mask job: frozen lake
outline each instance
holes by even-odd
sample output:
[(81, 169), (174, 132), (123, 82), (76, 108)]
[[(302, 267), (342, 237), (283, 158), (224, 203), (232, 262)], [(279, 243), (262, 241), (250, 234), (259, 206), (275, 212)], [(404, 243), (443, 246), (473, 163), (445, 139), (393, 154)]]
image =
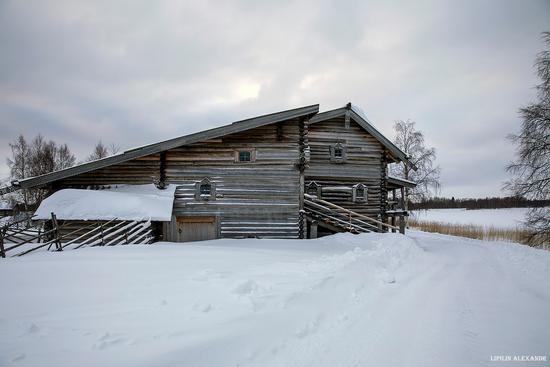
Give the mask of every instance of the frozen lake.
[(411, 217), (417, 220), (426, 221), (431, 221), (458, 224), (468, 224), (506, 228), (514, 228), (520, 226), (529, 208), (504, 208), (500, 209), (481, 209), (477, 210), (455, 209), (434, 209), (413, 211)]

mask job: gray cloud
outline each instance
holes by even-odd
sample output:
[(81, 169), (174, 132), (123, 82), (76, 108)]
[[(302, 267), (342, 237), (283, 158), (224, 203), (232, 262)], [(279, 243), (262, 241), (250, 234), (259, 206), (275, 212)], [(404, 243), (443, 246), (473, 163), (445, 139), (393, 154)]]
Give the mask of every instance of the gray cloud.
[[(234, 120), (311, 103), (321, 103), (321, 109), (337, 108), (350, 100), (362, 107), (378, 128), (391, 137), (393, 120), (410, 118), (418, 122), (429, 143), (436, 147), (443, 170), (443, 195), (480, 196), (500, 194), (500, 186), (506, 175), (503, 168), (513, 156), (513, 148), (504, 138), (519, 128), (518, 108), (534, 98), (533, 85), (537, 82), (531, 65), (537, 52), (543, 47), (539, 35), (550, 22), (550, 4), (545, 1), (449, 1), (397, 2), (375, 1), (241, 1), (225, 2), (65, 1), (39, 2), (0, 1), (0, 157), (9, 156), (8, 143), (20, 133), (31, 136), (40, 132), (59, 142), (67, 142), (82, 159), (97, 140), (114, 141), (126, 148), (196, 131)], [(8, 174), (5, 162), (0, 162), (0, 177)]]

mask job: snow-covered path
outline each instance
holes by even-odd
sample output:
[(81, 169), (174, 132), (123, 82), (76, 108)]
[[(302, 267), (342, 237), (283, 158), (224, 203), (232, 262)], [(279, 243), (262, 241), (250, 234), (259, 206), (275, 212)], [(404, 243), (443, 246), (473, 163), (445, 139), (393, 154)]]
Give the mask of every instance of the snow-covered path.
[(60, 253), (41, 253), (0, 263), (0, 276), (3, 282), (0, 304), (0, 365), (31, 366), (351, 366), (525, 366), (526, 362), (491, 362), (491, 356), (546, 355), (547, 362), (527, 364), (545, 366), (550, 363), (550, 253), (513, 244), (488, 242), (411, 231), (407, 236), (392, 234), (339, 235), (307, 241), (255, 240), (226, 240), (189, 244), (166, 244), (85, 249)]

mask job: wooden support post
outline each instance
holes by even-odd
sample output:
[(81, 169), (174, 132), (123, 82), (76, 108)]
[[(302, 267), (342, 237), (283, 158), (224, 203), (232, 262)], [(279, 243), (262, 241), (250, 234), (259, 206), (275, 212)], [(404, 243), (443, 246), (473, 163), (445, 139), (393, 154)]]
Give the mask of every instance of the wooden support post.
[[(396, 189), (393, 189), (392, 192), (392, 203), (393, 201), (392, 208), (390, 209), (394, 210), (396, 207), (396, 203), (395, 205), (396, 199)], [(391, 218), (391, 224), (392, 226), (396, 226), (396, 218), (394, 214)], [(396, 233), (396, 229), (394, 228), (392, 228), (392, 233)]]
[(401, 234), (405, 234), (405, 220), (404, 215), (400, 215), (399, 218), (399, 231)]
[(56, 251), (62, 251), (62, 246), (60, 240), (59, 228), (56, 216), (52, 211), (51, 216), (52, 220), (52, 224), (54, 231), (53, 233), (55, 237), (54, 240), (55, 245), (56, 247)]
[(160, 153), (159, 169), (159, 185), (158, 185), (160, 189), (164, 189), (166, 186), (166, 151), (164, 151)]
[(103, 223), (100, 223), (100, 234), (101, 242), (101, 246), (104, 246), (104, 238)]
[(297, 165), (297, 168), (299, 172), (299, 195), (298, 199), (299, 205), (299, 209), (298, 238), (303, 239), (307, 237), (306, 230), (306, 220), (304, 210), (305, 179), (305, 172), (307, 160), (306, 159), (307, 133), (307, 129), (305, 123), (305, 119), (303, 118), (299, 120), (299, 161)]
[(312, 220), (310, 224), (310, 238), (313, 239), (317, 238), (318, 234), (318, 223), (316, 220)]
[(4, 231), (3, 228), (0, 232), (0, 256), (3, 258), (7, 257), (5, 256), (4, 239)]

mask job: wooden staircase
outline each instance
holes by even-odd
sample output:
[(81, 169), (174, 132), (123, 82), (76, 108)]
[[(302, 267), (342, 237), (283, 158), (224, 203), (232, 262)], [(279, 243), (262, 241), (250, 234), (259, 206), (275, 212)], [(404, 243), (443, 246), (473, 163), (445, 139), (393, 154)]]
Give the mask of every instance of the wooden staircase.
[(356, 234), (370, 232), (385, 232), (389, 230), (395, 231), (400, 229), (397, 227), (358, 213), (337, 205), (328, 201), (319, 198), (313, 195), (304, 194), (304, 210), (306, 219), (310, 226), (310, 238), (317, 238), (317, 225), (334, 232), (350, 232)]

